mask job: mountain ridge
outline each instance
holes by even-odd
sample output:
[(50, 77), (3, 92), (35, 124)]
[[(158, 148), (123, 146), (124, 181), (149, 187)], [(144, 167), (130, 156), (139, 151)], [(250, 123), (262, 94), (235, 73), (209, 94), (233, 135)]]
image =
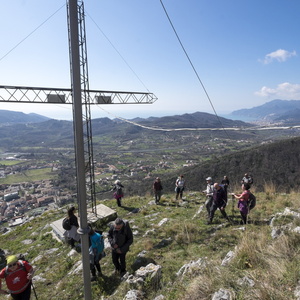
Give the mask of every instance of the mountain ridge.
[(24, 114), (26, 113), (7, 110), (0, 110), (0, 124), (5, 125), (11, 124), (26, 123), (36, 123), (43, 122), (49, 120), (50, 120), (50, 118), (34, 113)]
[(237, 110), (232, 112), (229, 116), (235, 117), (239, 116), (243, 119), (248, 118), (255, 120), (260, 120), (275, 121), (281, 120), (282, 123), (286, 120), (289, 120), (289, 122), (293, 121), (297, 122), (298, 120), (297, 116), (292, 113), (296, 109), (300, 109), (300, 100), (284, 100), (276, 99), (259, 106), (248, 109), (243, 109)]

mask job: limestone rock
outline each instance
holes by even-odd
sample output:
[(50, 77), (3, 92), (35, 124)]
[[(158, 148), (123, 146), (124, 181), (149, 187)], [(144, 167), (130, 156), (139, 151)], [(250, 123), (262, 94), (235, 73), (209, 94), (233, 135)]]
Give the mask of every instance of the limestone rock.
[(223, 289), (219, 289), (219, 291), (215, 292), (212, 298), (212, 300), (231, 300), (235, 299), (235, 297), (233, 293), (234, 292), (232, 292), (228, 290)]

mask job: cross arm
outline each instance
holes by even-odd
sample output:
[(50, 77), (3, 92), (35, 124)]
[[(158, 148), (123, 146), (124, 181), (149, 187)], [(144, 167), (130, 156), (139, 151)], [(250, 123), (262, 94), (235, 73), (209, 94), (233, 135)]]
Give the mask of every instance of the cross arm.
[[(0, 102), (11, 102), (34, 103), (44, 103), (67, 104), (72, 104), (73, 102), (71, 89), (59, 88), (31, 87), (9, 86), (0, 86)], [(88, 104), (130, 104), (145, 103), (150, 104), (154, 103), (158, 99), (155, 95), (151, 93), (135, 92), (115, 91), (93, 90), (82, 91), (83, 93), (87, 92), (89, 96)]]

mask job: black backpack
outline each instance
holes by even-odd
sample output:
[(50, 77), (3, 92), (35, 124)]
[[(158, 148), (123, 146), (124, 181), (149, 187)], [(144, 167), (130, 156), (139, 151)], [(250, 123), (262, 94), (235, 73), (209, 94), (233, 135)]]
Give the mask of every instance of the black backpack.
[(250, 210), (254, 208), (256, 205), (256, 198), (254, 194), (250, 193), (249, 196), (248, 202), (248, 206)]
[(6, 258), (4, 250), (0, 249), (0, 270), (2, 270), (7, 264)]
[(71, 230), (71, 228), (70, 219), (67, 217), (63, 219), (62, 224), (63, 229), (67, 230)]

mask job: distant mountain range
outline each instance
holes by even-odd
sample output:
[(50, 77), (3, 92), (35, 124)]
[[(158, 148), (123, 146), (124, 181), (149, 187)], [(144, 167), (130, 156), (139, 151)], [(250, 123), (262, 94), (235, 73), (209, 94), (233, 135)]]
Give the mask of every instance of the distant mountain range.
[[(166, 126), (173, 128), (187, 127), (188, 128), (208, 128), (244, 126), (244, 122), (261, 121), (272, 123), (277, 123), (289, 125), (300, 123), (300, 100), (282, 100), (276, 99), (259, 106), (248, 109), (242, 109), (234, 111), (228, 115), (222, 117), (202, 112), (196, 112), (191, 114), (187, 114), (161, 117), (135, 118), (131, 120), (145, 126), (157, 126), (159, 127)], [(38, 123), (50, 120), (50, 118), (34, 113), (24, 114), (26, 113), (4, 110), (0, 110), (0, 125), (27, 123)], [(124, 122), (116, 119), (111, 121), (109, 118), (103, 118), (101, 122), (105, 121), (110, 126), (114, 123)]]
[(300, 119), (300, 100), (281, 100), (277, 99), (266, 103), (260, 106), (254, 107), (250, 109), (242, 109), (234, 111), (227, 117), (231, 117), (235, 119), (248, 120), (268, 121), (274, 123), (291, 124), (295, 123), (299, 123)]
[(36, 123), (43, 122), (49, 120), (50, 120), (50, 118), (34, 113), (24, 114), (26, 113), (12, 111), (6, 110), (0, 110), (0, 124), (8, 124), (27, 123)]

